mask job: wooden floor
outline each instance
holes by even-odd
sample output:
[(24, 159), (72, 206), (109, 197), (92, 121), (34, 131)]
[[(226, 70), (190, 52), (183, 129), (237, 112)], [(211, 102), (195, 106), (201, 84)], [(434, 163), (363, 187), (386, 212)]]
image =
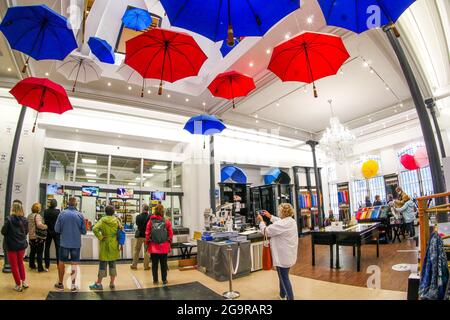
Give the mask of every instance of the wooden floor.
[(353, 255), (351, 247), (340, 247), (340, 260), (341, 270), (329, 269), (329, 246), (316, 245), (316, 264), (313, 268), (311, 261), (311, 236), (306, 236), (299, 239), (299, 246), (297, 263), (291, 270), (291, 274), (314, 279), (331, 282), (356, 286), (367, 287), (367, 281), (370, 275), (367, 273), (367, 267), (374, 265), (380, 267), (381, 273), (381, 289), (401, 291), (407, 292), (407, 280), (410, 272), (401, 272), (392, 270), (392, 266), (400, 263), (417, 264), (417, 252), (414, 252), (415, 244), (414, 240), (402, 240), (402, 243), (388, 244), (380, 245), (380, 258), (376, 257), (376, 245), (363, 245), (361, 248), (362, 255), (361, 262), (361, 271), (356, 273), (356, 259)]

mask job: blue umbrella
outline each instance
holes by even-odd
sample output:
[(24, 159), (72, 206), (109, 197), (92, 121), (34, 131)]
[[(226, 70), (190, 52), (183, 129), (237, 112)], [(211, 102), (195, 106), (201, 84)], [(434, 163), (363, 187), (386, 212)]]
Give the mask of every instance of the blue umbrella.
[(236, 166), (226, 166), (221, 169), (221, 182), (226, 182), (227, 180), (231, 180), (236, 183), (247, 183), (247, 177), (244, 171), (240, 168)]
[(395, 22), (401, 15), (415, 0), (318, 0), (325, 17), (327, 24), (347, 29), (357, 33), (361, 33), (369, 29), (378, 28)]
[(211, 115), (203, 114), (190, 118), (184, 126), (184, 130), (186, 130), (192, 134), (207, 135), (213, 135), (222, 132), (227, 127), (216, 117)]
[(78, 47), (74, 34), (67, 19), (63, 16), (57, 13), (45, 5), (34, 5), (30, 6), (18, 6), (8, 8), (5, 16), (0, 25), (0, 31), (4, 34), (12, 48), (21, 52), (29, 56), (23, 69), (22, 72), (26, 71), (30, 56), (36, 60), (44, 60), (48, 59), (59, 60), (64, 60), (68, 54)]
[(237, 37), (234, 41), (234, 45), (229, 47), (226, 41), (223, 41), (222, 45), (221, 46), (220, 51), (223, 57), (225, 57), (230, 52), (240, 43), (240, 39), (238, 38)]
[(138, 31), (141, 31), (146, 29), (150, 26), (152, 22), (152, 18), (150, 13), (147, 11), (143, 9), (137, 8), (133, 8), (126, 10), (126, 11), (122, 18), (122, 21), (125, 27)]
[(113, 50), (111, 46), (107, 41), (97, 37), (90, 37), (88, 43), (89, 46), (93, 54), (97, 57), (99, 61), (110, 64), (114, 64), (115, 62), (115, 55)]
[(280, 175), (281, 174), (281, 170), (279, 168), (275, 168), (273, 169), (272, 169), (264, 175), (264, 180), (265, 184), (272, 184), (273, 182), (277, 180), (277, 179)]
[(175, 0), (159, 0), (164, 8), (172, 26), (180, 27), (200, 34), (215, 42), (227, 39), (228, 45), (232, 46), (234, 43), (234, 37), (249, 36), (262, 36), (274, 25), (286, 16), (300, 7), (300, 0), (207, 0), (191, 0), (187, 1)]

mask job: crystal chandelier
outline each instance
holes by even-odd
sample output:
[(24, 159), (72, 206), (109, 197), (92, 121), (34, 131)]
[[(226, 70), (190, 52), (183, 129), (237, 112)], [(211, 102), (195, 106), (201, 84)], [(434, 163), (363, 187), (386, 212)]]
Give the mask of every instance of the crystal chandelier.
[(328, 100), (331, 110), (330, 127), (326, 128), (325, 132), (319, 142), (319, 146), (328, 158), (335, 160), (339, 163), (343, 163), (350, 154), (352, 154), (355, 141), (355, 136), (345, 127), (341, 124), (338, 118), (334, 116), (332, 105), (332, 100)]

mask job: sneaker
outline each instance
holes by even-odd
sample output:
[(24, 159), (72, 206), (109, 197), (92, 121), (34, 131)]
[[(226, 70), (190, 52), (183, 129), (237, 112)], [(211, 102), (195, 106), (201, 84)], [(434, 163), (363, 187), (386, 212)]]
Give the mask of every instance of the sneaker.
[(110, 283), (109, 287), (111, 290), (115, 290), (115, 284)]
[(29, 287), (29, 285), (24, 281), (22, 281), (22, 288), (24, 289), (28, 289)]
[(168, 283), (168, 281), (166, 280), (162, 282), (164, 284), (162, 285), (167, 285)]
[(64, 285), (61, 283), (57, 283), (53, 286), (59, 291), (64, 291)]
[(95, 283), (89, 286), (90, 290), (103, 290), (103, 288), (102, 284)]
[(17, 285), (12, 289), (18, 292), (22, 292), (23, 290), (22, 286), (19, 286)]
[(287, 300), (287, 297), (283, 297), (279, 296), (279, 300)]
[(137, 270), (137, 266), (131, 265), (130, 264), (130, 269), (135, 270)]
[(80, 289), (74, 284), (72, 284), (71, 286), (71, 290), (72, 292), (76, 292)]

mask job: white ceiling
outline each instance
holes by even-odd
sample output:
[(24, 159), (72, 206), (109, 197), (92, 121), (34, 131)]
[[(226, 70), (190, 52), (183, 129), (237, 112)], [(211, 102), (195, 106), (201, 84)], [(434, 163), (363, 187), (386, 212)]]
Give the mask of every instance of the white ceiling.
[[(99, 64), (103, 71), (101, 80), (86, 84), (79, 84), (76, 93), (68, 92), (71, 96), (111, 102), (184, 115), (192, 115), (206, 110), (219, 116), (228, 123), (249, 128), (278, 128), (282, 135), (301, 138), (318, 133), (326, 127), (329, 121), (330, 111), (327, 100), (332, 99), (334, 112), (342, 121), (354, 128), (391, 116), (400, 111), (412, 108), (409, 91), (396, 59), (382, 30), (374, 30), (358, 35), (336, 28), (327, 27), (316, 0), (302, 0), (302, 7), (275, 26), (262, 38), (246, 38), (223, 60), (219, 52), (220, 43), (216, 44), (201, 36), (192, 34), (209, 58), (198, 77), (193, 77), (165, 86), (164, 96), (158, 96), (154, 87), (147, 88), (144, 99), (140, 97), (141, 87), (127, 84), (115, 73), (124, 57), (118, 55), (116, 65)], [(351, 56), (342, 69), (342, 74), (325, 78), (316, 82), (319, 98), (313, 98), (310, 86), (302, 83), (281, 83), (273, 74), (266, 70), (272, 48), (285, 39), (286, 34), (294, 35), (305, 30), (329, 32), (343, 36), (344, 42)], [(87, 21), (85, 38), (94, 35), (104, 38), (114, 44), (120, 27), (120, 19), (125, 7), (129, 4), (147, 9), (164, 17), (160, 3), (156, 0), (131, 0), (127, 1), (107, 0), (96, 0)], [(247, 97), (237, 101), (235, 110), (230, 110), (230, 104), (223, 99), (213, 98), (206, 87), (217, 73), (233, 69), (254, 76), (258, 88)], [(10, 67), (17, 72), (24, 62), (23, 55), (16, 67), (3, 37), (0, 36), (0, 77), (5, 85), (19, 77), (17, 73), (7, 71)], [(56, 71), (54, 62), (42, 61), (32, 63), (30, 68), (33, 75), (44, 77), (48, 72), (51, 79), (65, 86), (70, 91), (73, 84)], [(70, 0), (56, 1), (52, 0), (16, 0), (13, 4), (45, 3), (65, 15)], [(370, 68), (363, 66), (364, 59), (376, 73), (370, 73)], [(170, 27), (166, 18), (162, 27)], [(309, 17), (314, 18), (311, 24), (306, 23)]]

